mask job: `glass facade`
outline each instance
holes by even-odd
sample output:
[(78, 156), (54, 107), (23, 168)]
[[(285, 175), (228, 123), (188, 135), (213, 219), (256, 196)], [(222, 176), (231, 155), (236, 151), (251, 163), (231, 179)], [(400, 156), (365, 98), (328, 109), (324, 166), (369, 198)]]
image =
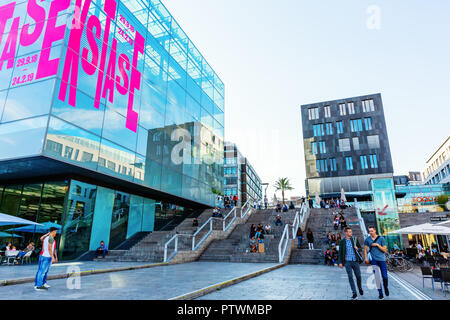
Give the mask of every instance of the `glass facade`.
[(57, 240), (57, 246), (60, 259), (72, 261), (88, 251), (96, 250), (99, 245), (100, 241), (104, 241), (108, 248), (114, 249), (139, 232), (149, 232), (170, 229), (175, 226), (188, 215), (193, 214), (194, 210), (176, 205), (122, 192), (117, 190), (106, 188), (75, 180), (69, 181), (53, 181), (41, 183), (23, 184), (0, 186), (0, 212), (12, 215), (42, 224), (44, 226), (0, 226), (0, 230), (12, 236), (1, 239), (2, 243), (10, 241), (18, 248), (23, 248), (31, 241), (37, 244), (36, 248), (40, 251), (40, 243), (39, 238), (52, 226), (56, 226), (59, 230)]
[(43, 2), (34, 0), (2, 1), (0, 8), (6, 18), (0, 37), (0, 134), (0, 167), (2, 160), (43, 156), (120, 179), (128, 182), (192, 200), (204, 205), (214, 206), (214, 190), (223, 190), (224, 86), (222, 82), (178, 24), (159, 0), (95, 0), (83, 2), (81, 10), (87, 14), (79, 21), (73, 20), (75, 1), (56, 0)]

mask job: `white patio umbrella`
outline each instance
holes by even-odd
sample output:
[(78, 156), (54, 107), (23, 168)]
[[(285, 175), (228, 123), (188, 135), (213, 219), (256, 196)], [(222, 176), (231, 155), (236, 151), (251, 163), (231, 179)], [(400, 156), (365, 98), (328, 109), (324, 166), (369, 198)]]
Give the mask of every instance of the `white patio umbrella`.
[(347, 200), (345, 194), (344, 188), (341, 188), (341, 200), (345, 202), (347, 202)]
[(9, 215), (2, 213), (0, 213), (0, 226), (5, 225), (15, 225), (19, 224), (32, 225), (39, 225), (41, 224), (37, 223), (24, 219)]
[(449, 227), (441, 226), (436, 224), (434, 225), (429, 223), (425, 223), (425, 224), (416, 225), (399, 229), (400, 230), (395, 230), (387, 233), (392, 234), (423, 234), (444, 235), (450, 235), (450, 229)]
[(446, 220), (448, 221), (444, 221), (442, 222), (436, 223), (436, 225), (440, 225), (449, 226), (450, 228), (450, 220)]

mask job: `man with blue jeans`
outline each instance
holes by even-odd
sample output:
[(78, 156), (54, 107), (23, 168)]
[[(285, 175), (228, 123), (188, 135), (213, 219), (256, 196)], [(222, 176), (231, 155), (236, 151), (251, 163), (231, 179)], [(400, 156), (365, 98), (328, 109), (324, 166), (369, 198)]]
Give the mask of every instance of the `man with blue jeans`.
[(353, 300), (357, 299), (357, 294), (356, 289), (353, 278), (353, 271), (357, 281), (357, 285), (359, 290), (360, 296), (364, 294), (362, 287), (361, 273), (359, 264), (362, 260), (358, 251), (361, 247), (359, 241), (354, 239), (352, 236), (352, 230), (349, 226), (344, 229), (345, 234), (345, 238), (339, 242), (339, 253), (338, 262), (341, 269), (345, 266), (352, 292), (353, 293), (352, 298)]
[[(377, 271), (379, 270), (381, 274), (383, 281), (384, 292), (386, 296), (389, 296), (387, 268), (385, 254), (387, 250), (386, 242), (383, 236), (377, 236), (377, 232), (374, 226), (369, 226), (369, 237), (366, 238), (364, 244), (365, 248), (364, 252), (366, 265), (370, 263), (373, 266), (375, 275), (379, 277)], [(380, 284), (378, 284), (379, 298), (380, 300), (384, 299), (383, 292)], [(369, 252), (370, 254), (370, 260), (369, 257)]]
[(56, 253), (56, 244), (55, 237), (57, 233), (57, 228), (51, 227), (48, 233), (41, 237), (42, 245), (42, 249), (39, 258), (38, 270), (35, 279), (35, 290), (39, 291), (46, 290), (50, 287), (46, 282), (49, 269), (52, 263), (56, 263), (58, 261)]

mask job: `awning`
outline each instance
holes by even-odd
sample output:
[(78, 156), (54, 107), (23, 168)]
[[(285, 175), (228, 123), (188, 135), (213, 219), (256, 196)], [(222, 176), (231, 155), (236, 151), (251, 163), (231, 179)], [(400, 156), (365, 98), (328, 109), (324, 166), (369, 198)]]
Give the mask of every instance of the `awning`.
[(19, 232), (32, 233), (47, 233), (51, 227), (54, 227), (58, 229), (57, 233), (61, 233), (61, 226), (58, 224), (50, 222), (45, 222), (41, 224), (36, 226), (34, 225), (19, 227), (6, 230), (7, 231)]
[(445, 235), (450, 235), (450, 228), (441, 225), (426, 223), (425, 224), (417, 225), (412, 226), (399, 229), (394, 231), (388, 232), (388, 234), (424, 234)]
[(0, 214), (0, 226), (3, 225), (15, 225), (19, 224), (34, 225), (39, 225), (41, 224), (37, 223), (24, 219), (9, 215), (1, 213)]

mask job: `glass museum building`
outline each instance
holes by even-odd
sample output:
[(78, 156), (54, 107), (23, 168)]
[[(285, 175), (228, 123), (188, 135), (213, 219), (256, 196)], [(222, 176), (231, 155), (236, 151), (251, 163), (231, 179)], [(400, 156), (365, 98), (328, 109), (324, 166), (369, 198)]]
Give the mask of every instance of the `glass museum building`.
[(51, 225), (59, 228), (58, 249), (60, 259), (71, 260), (97, 248), (103, 240), (111, 250), (139, 233), (172, 229), (188, 216), (195, 215), (214, 204), (217, 193), (223, 191), (224, 84), (159, 0), (3, 0), (0, 5), (0, 212), (40, 223), (42, 226), (0, 226), (2, 244), (9, 241), (20, 247), (37, 240)]

